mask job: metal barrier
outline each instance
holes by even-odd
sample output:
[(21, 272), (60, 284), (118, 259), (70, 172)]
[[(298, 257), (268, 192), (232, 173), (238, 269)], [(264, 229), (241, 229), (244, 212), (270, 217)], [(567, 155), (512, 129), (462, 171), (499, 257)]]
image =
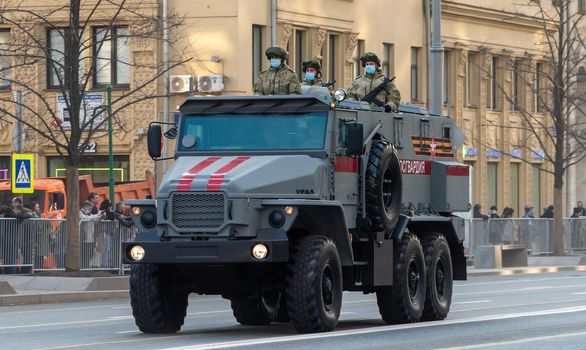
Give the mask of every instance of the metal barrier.
[[(0, 218), (0, 273), (28, 273), (38, 270), (47, 270), (64, 269), (64, 259), (66, 251), (66, 220), (46, 219), (30, 219), (21, 221), (14, 219)], [(506, 244), (524, 245), (531, 255), (551, 254), (552, 248), (553, 219), (525, 219), (521, 218), (507, 219), (469, 219), (453, 217), (454, 226), (459, 237), (464, 239), (465, 254), (472, 257), (476, 248), (480, 246)], [(130, 267), (123, 264), (121, 245), (123, 241), (133, 241), (137, 233), (135, 226), (128, 228), (123, 226), (117, 221), (91, 221), (80, 223), (80, 258), (82, 270), (100, 270), (117, 272), (122, 274)], [(586, 218), (564, 218), (564, 241), (566, 254), (586, 253)]]
[[(30, 273), (35, 271), (52, 270), (63, 270), (67, 243), (67, 220), (45, 219), (29, 219), (20, 221), (15, 219), (0, 218), (0, 273)], [(80, 265), (82, 270), (91, 270), (116, 271), (123, 274), (129, 267), (122, 264), (121, 245), (123, 241), (130, 241), (134, 239), (137, 233), (135, 227), (128, 228), (120, 225), (118, 221), (95, 221), (91, 222), (80, 222)]]

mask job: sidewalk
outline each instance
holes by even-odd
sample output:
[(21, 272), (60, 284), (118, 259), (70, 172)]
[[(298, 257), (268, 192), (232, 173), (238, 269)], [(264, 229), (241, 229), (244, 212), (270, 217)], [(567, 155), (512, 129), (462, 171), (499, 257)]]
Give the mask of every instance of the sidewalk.
[[(128, 276), (94, 277), (75, 277), (16, 275), (0, 275), (0, 306), (47, 303), (97, 300), (110, 299), (121, 299), (129, 297), (128, 291), (129, 285)], [(468, 277), (502, 276), (524, 274), (530, 274), (569, 271), (586, 271), (586, 256), (575, 256), (555, 257), (546, 256), (542, 257), (529, 257), (527, 267), (520, 267), (496, 269), (477, 269), (468, 266)]]

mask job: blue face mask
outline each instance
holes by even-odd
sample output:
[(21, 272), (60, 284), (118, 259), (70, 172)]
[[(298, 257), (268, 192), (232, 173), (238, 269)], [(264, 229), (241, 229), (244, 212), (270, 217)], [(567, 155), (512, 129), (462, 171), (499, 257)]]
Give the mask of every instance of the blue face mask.
[(306, 80), (311, 81), (312, 81), (316, 78), (315, 77), (316, 74), (312, 72), (306, 72), (305, 75)]
[(281, 59), (277, 58), (271, 58), (270, 61), (271, 67), (274, 68), (279, 68), (277, 67), (281, 66)]
[(376, 68), (374, 65), (366, 65), (365, 68), (365, 73), (368, 74), (373, 74), (375, 72)]

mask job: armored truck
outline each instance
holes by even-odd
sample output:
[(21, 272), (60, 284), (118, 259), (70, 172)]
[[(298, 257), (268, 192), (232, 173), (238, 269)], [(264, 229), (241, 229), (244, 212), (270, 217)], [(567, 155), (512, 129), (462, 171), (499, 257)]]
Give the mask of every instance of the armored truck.
[(174, 164), (166, 172), (155, 199), (127, 201), (139, 233), (134, 241), (122, 243), (125, 262), (131, 264), (130, 291), (132, 311), (138, 328), (144, 333), (174, 333), (183, 326), (190, 293), (221, 295), (230, 301), (235, 319), (242, 325), (264, 325), (274, 322), (288, 322), (300, 333), (332, 331), (338, 322), (344, 290), (375, 294), (382, 319), (389, 324), (445, 319), (450, 309), (453, 281), (466, 279), (466, 264), (462, 238), (457, 235), (452, 222), (452, 212), (469, 210), (468, 184), (469, 168), (456, 160), (455, 151), (464, 138), (451, 118), (428, 114), (424, 109), (402, 105), (395, 114), (361, 101), (346, 101), (343, 89), (331, 96), (326, 88), (304, 87), (303, 95), (190, 97), (180, 106), (181, 115), (177, 126), (170, 125), (163, 135), (161, 123), (152, 122), (148, 130), (148, 150), (152, 159), (160, 159), (163, 136), (175, 139)]

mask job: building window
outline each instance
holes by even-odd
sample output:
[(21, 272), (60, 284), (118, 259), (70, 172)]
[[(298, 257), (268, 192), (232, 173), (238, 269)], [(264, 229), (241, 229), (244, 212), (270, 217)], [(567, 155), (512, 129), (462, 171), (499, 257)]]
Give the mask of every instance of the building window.
[(514, 209), (517, 217), (519, 215), (519, 204), (520, 182), (520, 163), (510, 163), (510, 207)]
[(94, 86), (112, 85), (125, 87), (130, 85), (130, 55), (129, 32), (128, 27), (96, 27), (94, 30)]
[(537, 208), (541, 208), (541, 195), (540, 197), (541, 191), (540, 192), (541, 186), (541, 165), (539, 164), (534, 164), (532, 168), (532, 172), (533, 172), (532, 176), (533, 180), (532, 187), (532, 198), (533, 203), (536, 207)]
[[(79, 175), (91, 175), (94, 185), (107, 185), (109, 180), (108, 155), (98, 155), (92, 156), (85, 154), (80, 158)], [(114, 155), (114, 161), (113, 165), (114, 171), (114, 179), (116, 183), (131, 180), (129, 174), (129, 155)], [(48, 164), (47, 171), (47, 176), (53, 177), (58, 176), (65, 176), (65, 165), (63, 160), (59, 157), (48, 157), (47, 160)]]
[(537, 113), (544, 113), (545, 107), (545, 95), (546, 97), (545, 90), (545, 78), (544, 65), (541, 61), (536, 64), (535, 88), (535, 104), (534, 108)]
[(328, 81), (333, 83), (336, 79), (336, 73), (337, 69), (336, 54), (337, 47), (338, 37), (337, 35), (329, 35), (328, 42), (327, 66), (328, 68), (327, 75), (328, 73)]
[[(11, 174), (11, 157), (9, 156), (0, 156), (0, 180), (10, 180)], [(4, 204), (6, 203), (0, 203), (0, 205)]]
[(384, 74), (385, 74), (390, 77), (393, 77), (394, 73), (394, 45), (392, 44), (387, 43), (383, 43), (383, 58), (382, 67)]
[(10, 29), (0, 29), (0, 89), (9, 89), (11, 84), (10, 83), (11, 76), (10, 74), (11, 60), (12, 54), (9, 53), (10, 47)]
[(513, 78), (512, 87), (513, 95), (511, 109), (512, 111), (517, 112), (524, 110), (524, 96), (523, 92), (524, 88), (523, 79), (523, 64), (517, 60), (513, 62)]
[(467, 106), (475, 108), (479, 106), (480, 84), (480, 75), (479, 58), (479, 54), (475, 53), (469, 52), (467, 57), (466, 76), (466, 90), (466, 96)]
[(450, 85), (451, 72), (450, 65), (451, 53), (449, 50), (445, 50), (443, 56), (443, 87), (442, 91), (443, 97), (443, 102), (444, 106), (449, 106), (450, 100), (450, 89), (451, 83)]
[(298, 74), (301, 81), (303, 78), (302, 63), (304, 59), (305, 54), (304, 53), (304, 43), (305, 31), (297, 30), (295, 32), (295, 53), (294, 51), (295, 59), (295, 70)]
[(50, 54), (47, 60), (47, 70), (48, 80), (47, 84), (49, 88), (59, 88), (63, 82), (64, 84), (64, 73), (63, 69), (64, 61), (64, 29), (52, 29), (48, 31), (47, 40), (48, 41), (47, 46), (50, 50)]
[(498, 167), (498, 163), (493, 162), (489, 162), (487, 165), (487, 188), (488, 204), (489, 206), (496, 205), (498, 199), (497, 195), (498, 185), (497, 187), (498, 181), (498, 172), (497, 174)]
[(262, 70), (263, 58), (263, 26), (257, 25), (253, 25), (252, 28), (252, 80), (254, 84), (254, 82)]
[(365, 51), (365, 45), (364, 40), (357, 40), (356, 46), (353, 52), (353, 59), (354, 63), (353, 66), (354, 74), (354, 78), (355, 78), (362, 74), (362, 68), (360, 58), (364, 53)]
[(421, 49), (417, 47), (411, 47), (411, 72), (410, 76), (411, 80), (411, 102), (420, 102), (420, 88), (419, 84), (420, 78), (419, 65), (420, 57), (419, 59)]
[(503, 77), (501, 63), (501, 59), (497, 57), (493, 57), (491, 67), (491, 77), (490, 81), (491, 83), (491, 89), (490, 109), (499, 111), (502, 110), (502, 104), (503, 96), (502, 87)]

